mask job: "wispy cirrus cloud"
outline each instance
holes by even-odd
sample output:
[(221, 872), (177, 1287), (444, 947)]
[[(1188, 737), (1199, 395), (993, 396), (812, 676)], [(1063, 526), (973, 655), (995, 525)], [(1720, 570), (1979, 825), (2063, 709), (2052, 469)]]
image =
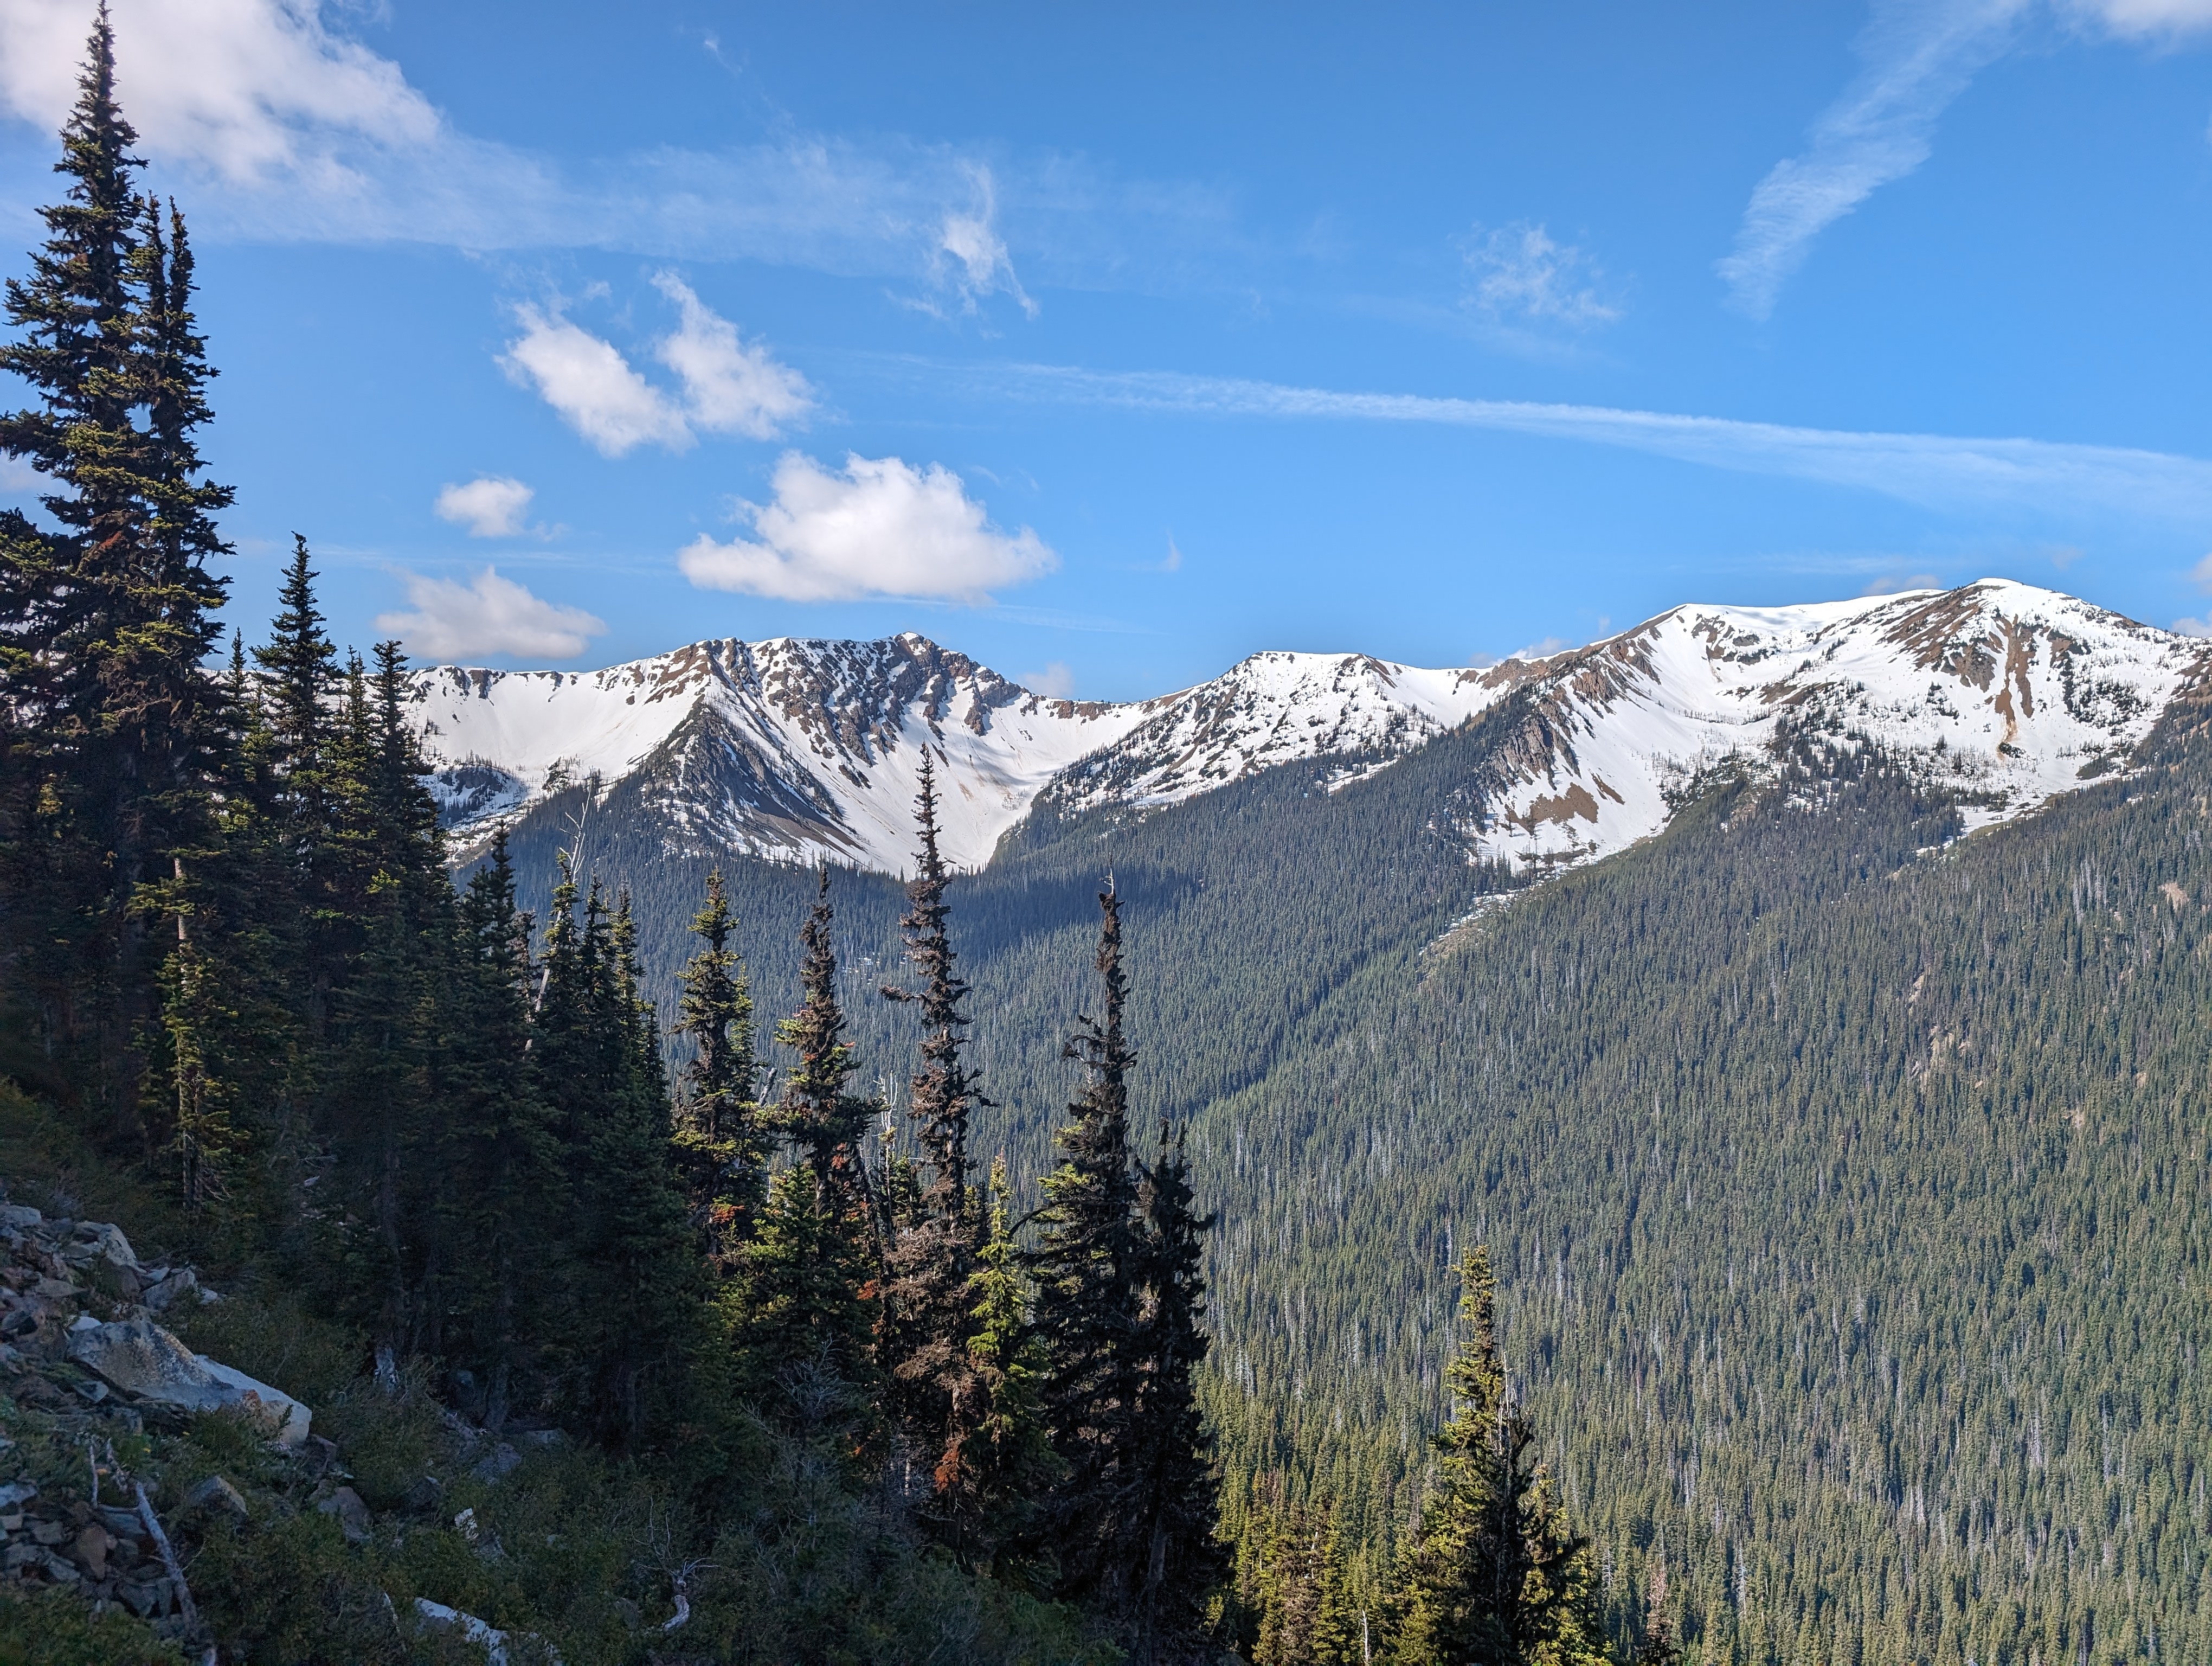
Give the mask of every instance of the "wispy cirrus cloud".
[(1851, 486), (1945, 512), (1982, 511), (1999, 508), (2101, 513), (2196, 524), (2212, 520), (2212, 461), (2159, 452), (2023, 439), (1838, 430), (1598, 406), (1337, 391), (1163, 372), (1112, 373), (1047, 365), (1006, 365), (975, 369), (942, 364), (932, 374), (1000, 397), (1061, 401), (1185, 415), (1439, 424), (1542, 436), (1640, 451), (1719, 468)]
[[(1931, 155), (1938, 119), (1982, 70), (2013, 49), (2039, 0), (1875, 0), (1872, 18), (1855, 45), (1862, 71), (1812, 125), (1804, 150), (1776, 164), (1753, 190), (1731, 252), (1717, 264), (1735, 307), (1756, 319), (1770, 317), (1784, 284), (1802, 264), (1820, 232), (1856, 210), (1879, 189), (1910, 174)], [(2212, 0), (2047, 0), (2051, 15), (2077, 31), (2166, 46), (2212, 27)]]
[(1717, 266), (1736, 308), (1758, 319), (1770, 316), (1783, 284), (1802, 264), (1815, 237), (1880, 189), (1914, 171), (1930, 155), (1937, 119), (1979, 70), (2005, 52), (2030, 0), (1940, 0), (1933, 5), (1906, 0), (1882, 0), (1856, 46), (1864, 66), (1859, 76), (1814, 124), (1805, 151), (1777, 163), (1753, 190), (1732, 251)]
[[(780, 130), (771, 139), (708, 149), (669, 146), (570, 161), (465, 132), (350, 28), (368, 9), (337, 0), (114, 0), (119, 93), (164, 188), (187, 188), (202, 237), (276, 242), (426, 243), (477, 252), (592, 248), (680, 260), (750, 259), (886, 282), (901, 300), (949, 318), (978, 313), (999, 299), (1032, 316), (1038, 311), (1017, 261), (1060, 281), (1129, 287), (1172, 280), (1195, 246), (1222, 242), (1229, 217), (1219, 192), (1200, 185), (1121, 179), (1082, 157), (1043, 153), (1014, 157), (973, 145), (928, 143), (894, 134), (851, 137)], [(70, 106), (89, 21), (89, 0), (0, 0), (0, 112), (52, 135)], [(44, 173), (0, 210), (28, 211)]]
[(1582, 249), (1556, 241), (1543, 224), (1518, 221), (1499, 227), (1475, 226), (1462, 246), (1471, 283), (1467, 304), (1497, 320), (1583, 330), (1616, 322), (1621, 315), (1620, 306), (1602, 293), (1603, 275)]

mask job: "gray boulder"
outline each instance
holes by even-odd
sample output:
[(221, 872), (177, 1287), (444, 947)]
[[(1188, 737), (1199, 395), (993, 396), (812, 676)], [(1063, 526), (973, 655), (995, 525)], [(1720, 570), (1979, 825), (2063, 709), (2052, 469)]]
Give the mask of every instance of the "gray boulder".
[(373, 1536), (371, 1515), (365, 1503), (350, 1487), (340, 1487), (315, 1506), (319, 1512), (335, 1517), (344, 1538), (350, 1543), (357, 1545), (368, 1543)]
[(312, 1414), (310, 1409), (283, 1392), (207, 1357), (194, 1355), (174, 1336), (147, 1318), (78, 1326), (68, 1338), (69, 1355), (131, 1398), (193, 1413), (234, 1408), (242, 1410), (280, 1446), (296, 1447), (307, 1438)]
[(191, 1268), (179, 1268), (167, 1271), (144, 1286), (139, 1300), (151, 1311), (160, 1313), (180, 1298), (194, 1294), (198, 1288), (196, 1273)]
[(121, 1230), (111, 1223), (80, 1222), (74, 1226), (70, 1240), (60, 1248), (61, 1258), (72, 1266), (83, 1267), (101, 1260), (119, 1270), (139, 1271), (138, 1261)]
[(244, 1498), (225, 1477), (218, 1474), (207, 1477), (188, 1493), (183, 1503), (186, 1511), (227, 1514), (243, 1523), (248, 1518), (249, 1511)]

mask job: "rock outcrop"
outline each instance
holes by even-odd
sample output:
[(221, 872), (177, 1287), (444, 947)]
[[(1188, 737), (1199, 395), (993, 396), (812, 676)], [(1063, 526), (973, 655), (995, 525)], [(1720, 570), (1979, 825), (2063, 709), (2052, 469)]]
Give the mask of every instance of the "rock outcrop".
[[(155, 1318), (216, 1298), (189, 1268), (143, 1264), (124, 1231), (111, 1223), (50, 1218), (34, 1207), (0, 1201), (0, 1393), (11, 1406), (66, 1436), (68, 1450), (85, 1455), (68, 1488), (57, 1491), (51, 1474), (30, 1473), (16, 1440), (0, 1435), (0, 1575), (18, 1581), (71, 1588), (94, 1603), (122, 1607), (181, 1640), (193, 1637), (198, 1621), (152, 1506), (114, 1459), (119, 1439), (146, 1433), (149, 1423), (228, 1410), (243, 1415), (275, 1448), (295, 1453), (308, 1448), (311, 1412), (294, 1397), (191, 1349)], [(180, 1507), (245, 1517), (246, 1501), (226, 1480), (210, 1476)], [(341, 1503), (341, 1528), (356, 1531), (362, 1523)]]

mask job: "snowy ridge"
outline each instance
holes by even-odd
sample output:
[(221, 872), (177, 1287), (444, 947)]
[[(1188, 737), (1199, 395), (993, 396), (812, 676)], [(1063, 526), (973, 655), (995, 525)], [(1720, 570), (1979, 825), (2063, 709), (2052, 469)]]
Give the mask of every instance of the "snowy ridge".
[(597, 672), (513, 672), (441, 666), (416, 678), (414, 707), (447, 820), (483, 833), (565, 787), (641, 777), (649, 800), (679, 837), (776, 860), (836, 861), (898, 873), (912, 860), (914, 800), (925, 748), (939, 771), (941, 839), (949, 861), (978, 866), (1055, 772), (1139, 724), (1158, 702), (1116, 705), (1049, 698), (1023, 689), (961, 655), (910, 634), (878, 642), (715, 640)]
[(1830, 748), (1880, 745), (1935, 786), (1966, 796), (1972, 825), (2023, 813), (2096, 775), (2121, 769), (2179, 690), (2212, 673), (2212, 644), (2157, 631), (2055, 592), (1994, 580), (1960, 589), (1772, 609), (1685, 606), (1573, 653), (1478, 669), (1420, 670), (1358, 654), (1260, 653), (1208, 684), (1149, 701), (1114, 704), (1048, 698), (914, 634), (875, 642), (716, 640), (598, 672), (510, 672), (444, 666), (417, 674), (415, 708), (446, 818), (468, 837), (512, 819), (566, 787), (633, 781), (673, 845), (903, 872), (912, 860), (912, 804), (924, 755), (936, 763), (947, 860), (975, 868), (1033, 806), (1064, 813), (1109, 804), (1169, 806), (1283, 763), (1335, 758), (1338, 785), (1510, 699), (1521, 702), (1484, 769), (1482, 817), (1464, 830), (1472, 854), (1546, 867), (1603, 855), (1663, 829), (1680, 788), (1724, 758), (1764, 769), (1784, 735), (1810, 735)]
[(1784, 733), (1808, 735), (1833, 748), (1875, 745), (1897, 756), (1925, 783), (1963, 797), (1970, 829), (2023, 814), (2099, 775), (2121, 770), (2177, 692), (2212, 672), (2212, 643), (2151, 629), (2070, 597), (2006, 581), (1987, 581), (1954, 590), (1772, 609), (1684, 606), (1587, 648), (1538, 662), (1507, 661), (1488, 675), (1528, 689), (1531, 713), (1502, 762), (1504, 786), (1473, 835), (1483, 854), (1547, 866), (1600, 855), (1660, 830), (1669, 818), (1669, 794), (1724, 758), (1764, 768)]
[(1143, 805), (1174, 803), (1268, 767), (1310, 757), (1364, 753), (1395, 757), (1455, 726), (1499, 698), (1500, 688), (1474, 670), (1421, 670), (1365, 656), (1267, 652), (1250, 656), (1218, 679), (1154, 703), (1158, 708), (1109, 748), (1066, 769), (1048, 790), (1054, 807), (1073, 811), (1115, 802)]

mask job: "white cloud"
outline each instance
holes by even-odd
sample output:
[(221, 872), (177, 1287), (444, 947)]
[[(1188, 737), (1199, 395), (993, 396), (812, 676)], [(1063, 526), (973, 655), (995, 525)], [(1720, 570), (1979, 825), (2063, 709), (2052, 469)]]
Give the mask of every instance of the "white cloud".
[(690, 446), (693, 438), (682, 410), (660, 390), (645, 380), (612, 344), (589, 333), (558, 314), (526, 304), (516, 309), (524, 333), (499, 361), (512, 379), (538, 392), (575, 431), (606, 456), (619, 457), (642, 443), (659, 443), (676, 451)]
[(647, 380), (613, 344), (591, 334), (556, 311), (526, 304), (516, 309), (524, 332), (499, 360), (511, 379), (537, 392), (602, 454), (617, 458), (647, 442), (681, 452), (695, 442), (695, 429), (766, 439), (813, 408), (812, 391), (800, 374), (776, 362), (763, 345), (744, 344), (734, 325), (708, 309), (681, 279), (664, 272), (653, 283), (679, 308), (680, 327), (654, 344), (654, 356), (676, 373), (684, 390), (679, 398)]
[(2064, 9), (2098, 23), (2112, 33), (2132, 40), (2160, 35), (2172, 38), (2212, 27), (2212, 0), (2064, 0)]
[(1052, 661), (1041, 671), (1024, 674), (1018, 680), (1022, 685), (1032, 692), (1052, 699), (1070, 699), (1075, 693), (1075, 679), (1071, 669), (1064, 662)]
[(973, 185), (973, 202), (963, 210), (945, 212), (939, 225), (932, 269), (940, 283), (959, 296), (963, 312), (975, 313), (981, 298), (1001, 290), (1012, 297), (1029, 317), (1035, 318), (1040, 308), (1023, 289), (1003, 240), (996, 228), (997, 187), (993, 172), (979, 165), (970, 165), (967, 171)]
[(678, 567), (694, 586), (804, 602), (845, 600), (872, 595), (942, 598), (987, 603), (991, 587), (1022, 583), (1055, 569), (1058, 557), (1027, 526), (1009, 536), (988, 523), (985, 506), (968, 496), (958, 477), (938, 464), (917, 470), (895, 457), (872, 460), (849, 454), (842, 471), (833, 471), (795, 451), (781, 458), (774, 474), (775, 501), (767, 506), (744, 505), (755, 537), (720, 543), (703, 534), (678, 554)]
[[(349, 144), (408, 148), (425, 146), (440, 137), (441, 119), (392, 62), (325, 28), (316, 0), (110, 0), (115, 29), (118, 96), (149, 149), (238, 185), (268, 185), (287, 177), (325, 192), (357, 187), (361, 178), (339, 155)], [(76, 77), (89, 29), (93, 9), (82, 0), (0, 0), (0, 99), (10, 111), (51, 130), (58, 129), (76, 96)]]
[(468, 584), (418, 575), (406, 575), (408, 598), (415, 611), (380, 614), (375, 622), (378, 629), (403, 638), (416, 658), (447, 663), (504, 654), (526, 660), (565, 660), (583, 654), (590, 638), (605, 631), (605, 623), (585, 610), (549, 603), (488, 566)]
[(1619, 308), (1602, 299), (1595, 283), (1603, 277), (1578, 247), (1557, 244), (1543, 225), (1521, 221), (1486, 230), (1478, 224), (1465, 243), (1465, 260), (1474, 281), (1469, 301), (1492, 317), (1580, 328), (1609, 324), (1621, 316)]
[(2212, 461), (2149, 451), (2029, 440), (1817, 429), (1712, 417), (1582, 405), (1352, 392), (1168, 373), (1099, 373), (1060, 367), (945, 368), (944, 378), (1006, 396), (1194, 415), (1432, 423), (1524, 434), (1620, 447), (1715, 467), (1851, 486), (1949, 513), (2028, 508), (2073, 513), (2092, 512), (2200, 526), (2212, 518)]
[(534, 496), (532, 489), (520, 481), (503, 477), (483, 477), (464, 484), (446, 484), (437, 496), (434, 509), (441, 520), (466, 527), (471, 538), (514, 537), (524, 530), (524, 516)]
[[(1930, 155), (1936, 120), (1979, 70), (2008, 52), (2036, 0), (1875, 0), (1874, 16), (1856, 46), (1864, 69), (1849, 88), (1813, 124), (1805, 151), (1776, 164), (1753, 192), (1732, 252), (1717, 265), (1737, 307), (1758, 319), (1770, 316), (1781, 287), (1803, 262), (1815, 237), (1881, 188), (1913, 172)], [(2126, 40), (2172, 41), (2212, 27), (2212, 0), (2050, 0), (2058, 15)]]
[[(1145, 288), (1187, 283), (1199, 255), (1250, 256), (1227, 193), (1215, 186), (1115, 177), (1083, 157), (1036, 151), (1013, 161), (985, 158), (973, 148), (878, 133), (859, 138), (804, 133), (711, 149), (664, 146), (573, 161), (465, 133), (410, 82), (398, 64), (355, 37), (381, 9), (373, 0), (115, 0), (122, 94), (161, 188), (186, 194), (202, 241), (432, 243), (476, 252), (546, 248), (616, 250), (665, 260), (759, 261), (885, 281), (933, 311), (979, 312), (995, 296), (1036, 313), (1016, 266), (1017, 252), (1062, 282)], [(72, 100), (93, 0), (0, 0), (0, 110), (52, 135)], [(44, 173), (9, 181), (0, 210), (25, 214), (46, 189)]]
[(1863, 597), (1897, 594), (1915, 591), (1940, 589), (1943, 587), (1937, 575), (1923, 573), (1908, 575), (1892, 575), (1877, 578), (1868, 583), (1859, 593)]
[(2200, 588), (2212, 593), (2212, 553), (2209, 553), (2191, 569), (2191, 579)]
[(684, 387), (684, 409), (693, 424), (711, 432), (734, 433), (758, 439), (769, 439), (813, 408), (811, 388), (798, 372), (776, 362), (762, 344), (745, 345), (734, 325), (707, 308), (690, 287), (672, 273), (659, 273), (653, 280), (657, 288), (680, 308), (681, 327), (656, 344), (657, 357), (678, 374)]
[(1565, 639), (1554, 635), (1549, 635), (1517, 649), (1507, 658), (1525, 661), (1546, 659), (1566, 650), (1574, 645)]
[(2182, 635), (2203, 638), (2212, 638), (2212, 622), (2191, 617), (2185, 617), (2173, 620), (2172, 627), (2173, 631)]
[(1843, 95), (1814, 121), (1805, 152), (1776, 164), (1753, 192), (1732, 252), (1717, 266), (1738, 307), (1756, 319), (1769, 317), (1782, 285), (1802, 263), (1815, 236), (1880, 188), (1912, 172), (1929, 155), (1936, 119), (1979, 70), (2004, 52), (2030, 0), (1940, 0), (1932, 4), (1879, 0), (1874, 18), (1856, 45), (1865, 69)]

